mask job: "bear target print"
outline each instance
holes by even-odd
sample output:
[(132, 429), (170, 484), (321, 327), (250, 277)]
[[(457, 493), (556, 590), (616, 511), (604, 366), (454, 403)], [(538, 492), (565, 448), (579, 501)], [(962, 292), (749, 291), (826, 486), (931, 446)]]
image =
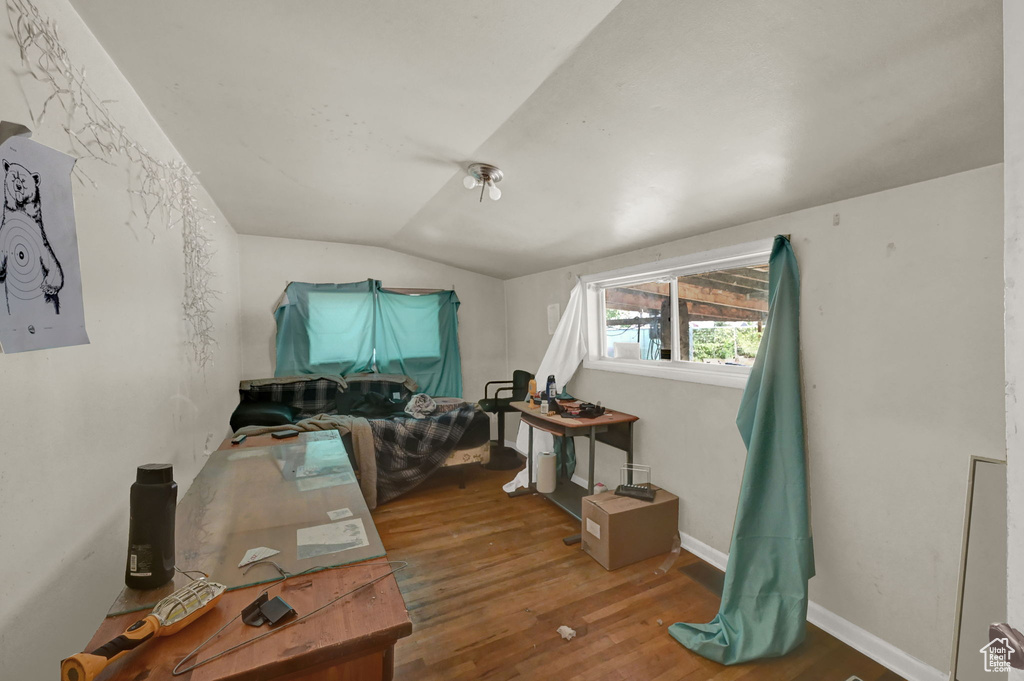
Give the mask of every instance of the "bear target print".
[(43, 304), (51, 306), (55, 314), (60, 314), (60, 292), (64, 285), (63, 269), (46, 235), (40, 191), (40, 176), (22, 165), (5, 159), (3, 163), (4, 179), (4, 201), (0, 227), (0, 282), (3, 286), (6, 312), (10, 316), (12, 303), (27, 302), (42, 298)]

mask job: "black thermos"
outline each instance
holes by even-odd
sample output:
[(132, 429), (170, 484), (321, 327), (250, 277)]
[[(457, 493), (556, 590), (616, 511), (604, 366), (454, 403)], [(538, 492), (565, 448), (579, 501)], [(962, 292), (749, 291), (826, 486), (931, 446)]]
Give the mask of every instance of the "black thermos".
[(174, 575), (175, 557), (174, 541), (177, 486), (173, 479), (173, 468), (171, 464), (148, 464), (137, 467), (137, 479), (130, 489), (130, 514), (128, 555), (124, 583), (130, 588), (143, 590), (157, 588), (171, 581)]

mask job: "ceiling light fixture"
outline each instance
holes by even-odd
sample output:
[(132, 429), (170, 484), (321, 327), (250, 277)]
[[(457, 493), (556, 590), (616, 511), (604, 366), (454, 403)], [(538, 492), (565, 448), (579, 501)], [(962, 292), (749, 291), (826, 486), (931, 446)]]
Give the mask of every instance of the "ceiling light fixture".
[(467, 175), (464, 179), (464, 186), (468, 189), (474, 189), (479, 186), (481, 190), (479, 202), (482, 202), (483, 195), (485, 186), (488, 190), (488, 194), (491, 199), (496, 201), (500, 199), (502, 191), (495, 185), (503, 179), (503, 174), (501, 170), (495, 166), (483, 163), (471, 163), (467, 169)]

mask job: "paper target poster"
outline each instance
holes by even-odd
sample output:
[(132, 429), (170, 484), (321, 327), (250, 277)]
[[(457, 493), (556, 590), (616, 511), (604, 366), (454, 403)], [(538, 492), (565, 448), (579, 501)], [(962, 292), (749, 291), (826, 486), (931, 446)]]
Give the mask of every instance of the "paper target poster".
[(89, 343), (85, 325), (81, 275), (70, 174), (77, 159), (23, 137), (11, 137), (0, 143), (0, 169), (2, 173), (4, 198), (0, 224), (0, 345), (5, 354), (83, 344)]

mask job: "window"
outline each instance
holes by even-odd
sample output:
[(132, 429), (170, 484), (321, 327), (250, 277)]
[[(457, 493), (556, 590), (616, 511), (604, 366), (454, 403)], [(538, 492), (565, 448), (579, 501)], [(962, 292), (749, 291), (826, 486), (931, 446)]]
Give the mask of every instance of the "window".
[(743, 387), (757, 351), (768, 310), (768, 261), (773, 241), (767, 240), (584, 277), (587, 288), (588, 333), (590, 353), (585, 367)]

